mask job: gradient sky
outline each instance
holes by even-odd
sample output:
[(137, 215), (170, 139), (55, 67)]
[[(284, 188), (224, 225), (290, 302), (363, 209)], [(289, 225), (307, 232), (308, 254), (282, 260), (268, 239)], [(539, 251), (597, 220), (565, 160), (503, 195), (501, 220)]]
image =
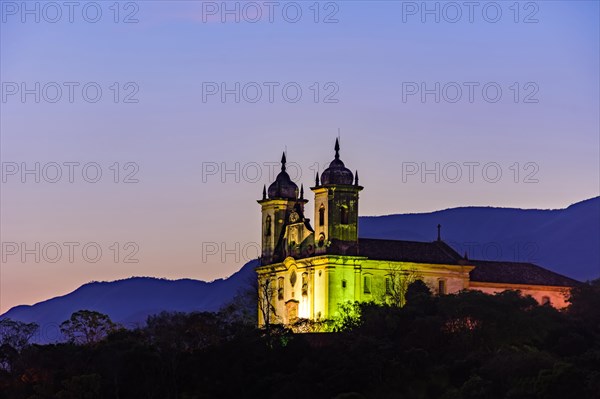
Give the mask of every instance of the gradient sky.
[[(314, 2), (297, 2), (303, 14), (298, 23), (285, 21), (280, 8), (275, 10), (273, 24), (265, 18), (253, 24), (251, 9), (236, 22), (234, 16), (206, 15), (207, 1), (136, 1), (138, 23), (114, 23), (113, 2), (100, 2), (103, 16), (97, 24), (85, 21), (77, 8), (71, 24), (66, 13), (55, 24), (44, 20), (55, 16), (49, 8), (37, 24), (31, 16), (12, 15), (12, 2), (1, 1), (0, 60), (3, 101), (1, 105), (1, 155), (4, 175), (14, 166), (71, 162), (96, 162), (104, 172), (99, 183), (88, 183), (81, 177), (81, 165), (70, 184), (64, 165), (61, 181), (35, 183), (33, 176), (6, 175), (1, 190), (1, 239), (4, 249), (0, 277), (0, 313), (18, 304), (30, 304), (66, 293), (91, 280), (112, 280), (135, 275), (209, 280), (230, 275), (256, 253), (259, 236), (259, 204), (263, 184), (270, 184), (268, 163), (278, 162), (284, 149), (299, 173), (290, 173), (308, 188), (314, 181), (314, 173), (333, 159), (333, 144), (340, 128), (343, 161), (353, 170), (358, 169), (362, 186), (360, 214), (369, 215), (430, 211), (468, 205), (533, 208), (561, 208), (599, 194), (599, 3), (594, 1), (520, 2), (517, 24), (513, 2), (500, 2), (502, 15), (497, 23), (486, 22), (481, 9), (490, 2), (480, 2), (471, 24), (466, 7), (457, 23), (448, 3), (440, 2), (440, 23), (431, 15), (409, 15), (402, 13), (423, 2), (355, 1), (319, 4), (319, 23), (314, 22)], [(250, 82), (296, 82), (304, 91), (298, 103), (286, 102), (278, 88), (272, 103), (265, 98), (256, 103), (212, 96), (203, 101), (205, 82), (225, 82), (229, 87)], [(87, 103), (76, 88), (73, 104), (64, 97), (56, 103), (6, 93), (14, 82), (32, 87), (50, 82), (96, 82), (104, 90), (100, 102)], [(423, 183), (419, 174), (402, 177), (408, 163), (434, 168), (436, 161), (445, 166), (472, 162), (499, 165), (503, 174), (497, 183), (486, 182), (479, 167), (470, 183), (463, 165), (463, 177), (456, 183), (429, 174)], [(412, 96), (403, 101), (403, 87), (412, 82), (431, 88), (451, 82), (478, 82), (473, 103), (468, 101), (466, 88), (459, 102)], [(7, 255), (6, 244), (23, 242), (28, 249), (54, 242), (61, 244), (63, 253), (56, 263), (45, 261), (54, 256), (50, 251), (37, 263), (33, 256)], [(125, 84), (132, 81), (139, 89), (136, 103), (113, 102), (110, 86), (117, 81), (122, 95), (132, 91)], [(485, 102), (480, 87), (493, 81), (504, 91), (500, 102)], [(96, 242), (103, 252), (97, 263), (84, 260), (81, 247)], [(122, 184), (128, 161), (137, 164), (136, 183)], [(123, 257), (135, 247), (122, 248), (129, 241), (138, 246), (137, 263), (123, 263)], [(239, 162), (239, 173), (202, 175), (211, 166), (233, 170)], [(79, 242), (71, 264), (64, 242)], [(124, 2), (120, 4), (119, 21), (136, 9)], [(537, 104), (523, 101), (535, 87)], [(215, 248), (212, 242), (233, 252), (208, 254)], [(336, 103), (323, 102), (334, 86)], [(119, 183), (113, 182), (115, 161), (120, 167)], [(111, 245), (117, 241), (121, 250), (117, 259)], [(331, 12), (338, 23), (322, 23)], [(320, 89), (317, 103), (313, 100), (315, 81)], [(516, 81), (520, 90), (517, 103), (513, 99)], [(523, 182), (533, 171), (537, 182)], [(521, 170), (516, 183), (514, 173), (515, 162)], [(257, 178), (255, 164), (262, 165)]]

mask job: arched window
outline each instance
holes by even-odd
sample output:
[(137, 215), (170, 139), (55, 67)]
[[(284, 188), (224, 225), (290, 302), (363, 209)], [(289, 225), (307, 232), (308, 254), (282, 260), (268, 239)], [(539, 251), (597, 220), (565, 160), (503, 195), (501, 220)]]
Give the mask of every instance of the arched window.
[(343, 205), (341, 208), (340, 219), (341, 224), (348, 224), (348, 210), (347, 206)]
[(306, 272), (302, 274), (302, 294), (303, 296), (308, 295), (308, 272), (307, 274)]
[(273, 278), (269, 278), (266, 282), (266, 287), (267, 293), (269, 297), (269, 303), (275, 295), (276, 294), (275, 283), (276, 285), (276, 280)]
[(363, 293), (367, 294), (371, 294), (371, 286), (372, 276), (370, 275), (364, 275), (363, 278)]
[(319, 226), (323, 226), (325, 223), (325, 208), (323, 204), (322, 203), (319, 209)]
[(444, 280), (439, 280), (438, 283), (438, 294), (441, 295), (445, 295), (446, 293), (446, 281)]
[(283, 300), (284, 298), (284, 279), (283, 277), (279, 277), (278, 280), (278, 284), (277, 288), (278, 298), (279, 300)]
[(322, 232), (319, 237), (318, 244), (317, 242), (318, 247), (323, 247), (325, 244), (325, 236)]
[(268, 215), (265, 222), (265, 236), (270, 236), (271, 234), (271, 226), (272, 222), (271, 217), (272, 216)]
[(550, 297), (546, 296), (543, 296), (541, 302), (542, 305), (551, 305), (551, 301)]

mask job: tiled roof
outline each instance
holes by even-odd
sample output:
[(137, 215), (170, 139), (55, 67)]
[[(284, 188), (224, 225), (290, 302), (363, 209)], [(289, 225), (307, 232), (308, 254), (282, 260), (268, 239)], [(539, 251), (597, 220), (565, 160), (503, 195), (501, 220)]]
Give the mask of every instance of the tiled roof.
[(470, 273), (470, 281), (477, 282), (535, 285), (562, 286), (571, 287), (580, 284), (579, 282), (531, 263), (519, 262), (472, 260), (465, 260), (455, 251), (443, 241), (423, 242), (377, 239), (359, 238), (359, 256), (364, 256), (376, 260), (437, 264), (460, 265), (470, 265), (475, 267)]
[(461, 258), (459, 254), (442, 241), (426, 242), (421, 242), (394, 240), (359, 238), (359, 256), (365, 256), (372, 259), (379, 260), (399, 261), (420, 263), (441, 264), (457, 264)]
[(469, 260), (468, 263), (475, 266), (475, 269), (470, 272), (470, 280), (476, 282), (502, 283), (511, 284), (540, 285), (559, 286), (571, 287), (580, 284), (578, 281), (572, 279), (531, 263), (495, 261)]

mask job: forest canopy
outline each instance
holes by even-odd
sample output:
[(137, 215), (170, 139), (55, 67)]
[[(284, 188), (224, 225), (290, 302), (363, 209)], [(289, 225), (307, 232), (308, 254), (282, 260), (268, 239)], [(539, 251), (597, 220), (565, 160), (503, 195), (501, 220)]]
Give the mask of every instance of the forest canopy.
[(434, 296), (420, 280), (410, 285), (406, 293), (406, 302), (403, 307), (368, 303), (349, 303), (340, 308), (340, 318), (330, 322), (336, 333), (314, 333), (324, 325), (300, 319), (291, 329), (272, 323), (268, 330), (256, 328), (256, 303), (241, 295), (219, 312), (163, 313), (149, 317), (145, 326), (132, 330), (119, 327), (108, 316), (85, 310), (74, 313), (61, 327), (67, 339), (62, 343), (46, 345), (28, 344), (38, 325), (5, 319), (0, 321), (0, 399), (84, 398), (88, 399), (127, 398), (167, 399), (218, 398), (494, 398), (598, 398), (600, 390), (600, 279), (572, 289), (569, 308), (560, 311), (511, 290), (491, 296), (474, 290), (451, 295)]

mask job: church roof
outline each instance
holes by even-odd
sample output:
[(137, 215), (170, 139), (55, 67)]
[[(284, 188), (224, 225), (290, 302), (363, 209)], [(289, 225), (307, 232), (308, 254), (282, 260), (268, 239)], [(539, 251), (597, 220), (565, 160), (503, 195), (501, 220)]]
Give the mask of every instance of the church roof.
[(281, 161), (281, 172), (277, 176), (275, 181), (269, 186), (268, 191), (268, 195), (270, 199), (296, 199), (298, 196), (298, 187), (291, 179), (289, 175), (286, 171), (286, 157), (284, 152)]
[(509, 284), (538, 285), (560, 286), (571, 287), (581, 284), (577, 281), (546, 269), (533, 263), (519, 262), (470, 260), (467, 262), (476, 268), (470, 272), (470, 280), (474, 282), (504, 283)]
[(521, 262), (470, 260), (465, 259), (443, 241), (421, 242), (363, 238), (359, 238), (359, 255), (377, 260), (437, 264), (460, 265), (476, 266), (470, 273), (470, 280), (474, 282), (533, 285), (541, 285), (565, 287), (572, 287), (581, 283), (572, 279), (531, 263)]
[(462, 257), (443, 241), (423, 242), (362, 238), (359, 238), (359, 255), (378, 260), (401, 261), (408, 262), (438, 264), (458, 264)]
[(328, 168), (325, 169), (321, 175), (321, 185), (335, 185), (339, 184), (344, 185), (350, 185), (353, 183), (354, 179), (353, 173), (347, 168), (340, 158), (339, 153), (340, 148), (338, 139), (336, 139), (335, 146), (335, 156), (334, 160), (330, 163)]

